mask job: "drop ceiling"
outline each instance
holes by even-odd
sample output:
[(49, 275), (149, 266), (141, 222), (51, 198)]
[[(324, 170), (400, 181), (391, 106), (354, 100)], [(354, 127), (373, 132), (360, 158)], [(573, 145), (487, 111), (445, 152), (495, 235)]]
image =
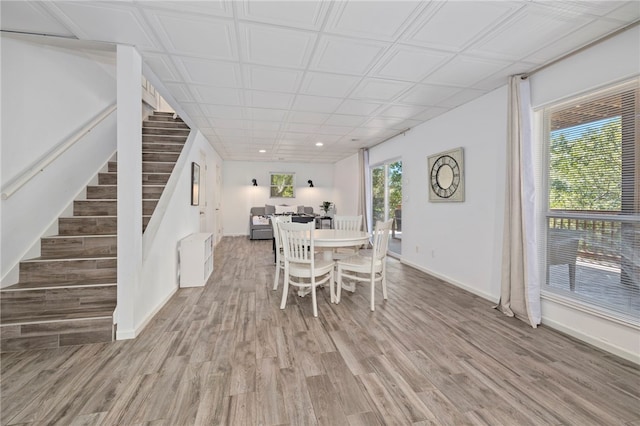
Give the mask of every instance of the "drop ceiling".
[(431, 119), (506, 84), (509, 75), (528, 72), (640, 19), (640, 1), (429, 1), (415, 2), (389, 1), (171, 1), (49, 2), (1, 1), (2, 30), (44, 34), (137, 46), (144, 60), (182, 111), (203, 133), (223, 159), (249, 161), (334, 162)]

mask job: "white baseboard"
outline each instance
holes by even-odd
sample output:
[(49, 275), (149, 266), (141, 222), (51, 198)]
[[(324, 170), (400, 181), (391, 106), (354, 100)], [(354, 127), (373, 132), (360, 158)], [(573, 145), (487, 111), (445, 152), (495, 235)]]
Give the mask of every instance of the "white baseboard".
[(542, 325), (543, 325), (573, 337), (584, 342), (634, 363), (640, 365), (640, 354), (638, 353), (631, 352), (625, 349), (612, 344), (571, 328), (552, 320), (542, 318)]
[(162, 302), (157, 305), (143, 320), (135, 329), (121, 330), (118, 329), (116, 333), (116, 340), (123, 340), (132, 339), (136, 338), (149, 323), (153, 318), (171, 298), (177, 291), (179, 287), (175, 287)]
[(402, 263), (413, 268), (433, 276), (446, 282), (459, 288), (460, 288), (494, 303), (498, 303), (499, 298), (497, 298), (489, 294), (479, 290), (477, 288), (471, 287), (450, 277), (437, 273), (421, 266), (408, 261), (402, 259), (401, 262)]

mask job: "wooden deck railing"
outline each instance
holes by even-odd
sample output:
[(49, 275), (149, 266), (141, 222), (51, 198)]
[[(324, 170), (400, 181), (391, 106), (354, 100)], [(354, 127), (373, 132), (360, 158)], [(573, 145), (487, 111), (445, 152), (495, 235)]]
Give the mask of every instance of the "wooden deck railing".
[(579, 235), (578, 256), (584, 260), (599, 263), (612, 264), (619, 267), (623, 256), (629, 247), (636, 250), (640, 249), (640, 221), (637, 215), (626, 215), (619, 212), (597, 211), (579, 211), (552, 210), (547, 216), (549, 228), (573, 230)]

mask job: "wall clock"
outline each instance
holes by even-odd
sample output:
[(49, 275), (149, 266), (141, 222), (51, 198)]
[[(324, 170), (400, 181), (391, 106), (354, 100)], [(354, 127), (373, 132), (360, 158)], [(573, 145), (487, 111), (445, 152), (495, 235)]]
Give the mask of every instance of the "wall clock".
[(463, 147), (451, 150), (428, 156), (429, 189), (429, 201), (436, 202), (460, 202), (464, 201), (464, 172)]

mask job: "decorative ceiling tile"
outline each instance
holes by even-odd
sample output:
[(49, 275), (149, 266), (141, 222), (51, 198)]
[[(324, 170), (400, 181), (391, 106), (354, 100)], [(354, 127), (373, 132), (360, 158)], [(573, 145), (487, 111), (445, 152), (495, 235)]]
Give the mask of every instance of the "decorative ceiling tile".
[[(86, 42), (104, 42), (111, 54), (115, 42), (136, 46), (144, 61), (144, 70), (150, 80), (163, 83), (157, 88), (191, 125), (201, 130), (222, 158), (250, 161), (335, 161), (430, 119), (507, 83), (508, 75), (527, 72), (620, 29), (640, 18), (640, 1), (519, 0), (503, 1), (296, 1), (125, 1), (65, 2), (54, 0), (45, 2), (2, 2), (1, 24), (3, 29), (66, 36), (56, 38), (56, 43), (78, 43), (68, 37), (77, 37), (85, 46), (75, 46), (89, 57), (105, 62), (105, 50), (91, 51)], [(318, 140), (326, 144), (321, 150), (313, 146)], [(258, 154), (260, 148), (268, 149), (268, 155)]]
[(169, 56), (167, 55), (146, 52), (142, 55), (145, 63), (151, 68), (158, 78), (164, 81), (176, 81), (180, 79), (179, 75)]
[(416, 82), (421, 80), (437, 67), (453, 57), (454, 54), (414, 47), (398, 45), (393, 47), (385, 56), (376, 67), (372, 74), (373, 76), (392, 79)]
[(531, 71), (537, 67), (537, 64), (524, 62), (517, 62), (482, 80), (474, 84), (473, 87), (477, 89), (488, 91), (495, 89), (508, 83), (508, 76), (526, 73)]
[(339, 136), (348, 133), (354, 129), (354, 126), (341, 126), (327, 125), (325, 124), (318, 129), (318, 133), (326, 135), (337, 135)]
[(276, 131), (276, 132), (282, 127), (282, 123), (278, 121), (265, 121), (253, 120), (249, 122), (251, 129), (255, 130)]
[(298, 95), (292, 108), (296, 110), (305, 111), (327, 113), (331, 113), (339, 106), (343, 99), (337, 98), (316, 96)]
[(170, 53), (185, 56), (194, 56), (213, 59), (237, 60), (238, 56), (234, 26), (232, 21), (215, 18), (207, 18), (178, 14), (171, 14), (167, 12), (147, 9), (147, 16), (157, 30), (162, 40), (166, 50)]
[(211, 105), (203, 104), (202, 108), (206, 115), (213, 118), (232, 119), (241, 119), (245, 118), (243, 112), (243, 108), (238, 106), (216, 105)]
[(367, 116), (372, 115), (384, 104), (357, 100), (347, 99), (336, 109), (335, 113), (341, 114), (356, 115), (362, 115)]
[(640, 2), (634, 1), (628, 2), (619, 2), (623, 4), (606, 16), (609, 18), (616, 19), (625, 23), (630, 23), (640, 19)]
[(288, 111), (286, 110), (266, 108), (246, 108), (247, 117), (252, 120), (278, 121), (284, 121), (287, 116)]
[(43, 6), (41, 2), (35, 2), (5, 1), (1, 3), (0, 24), (0, 28), (5, 31), (12, 31), (41, 34), (47, 34), (65, 37), (71, 37), (75, 35), (62, 23), (58, 22)]
[(327, 32), (372, 39), (395, 40), (418, 15), (425, 6), (427, 2), (410, 1), (394, 2), (372, 1), (345, 1), (335, 3), (326, 28)]
[(424, 84), (419, 84), (414, 86), (411, 91), (407, 93), (399, 99), (399, 102), (406, 104), (429, 106), (437, 105), (442, 100), (456, 93), (460, 89), (456, 87), (440, 86)]
[(289, 69), (251, 65), (244, 65), (245, 75), (245, 82), (246, 88), (291, 93), (296, 92), (302, 78), (303, 72)]
[(248, 139), (249, 135), (246, 129), (240, 129), (216, 128), (216, 133), (223, 141), (227, 138), (241, 138)]
[(303, 68), (307, 66), (310, 54), (316, 38), (316, 34), (311, 32), (262, 25), (240, 24), (240, 29), (243, 51), (246, 62), (284, 67)]
[(471, 101), (487, 93), (486, 91), (468, 88), (466, 88), (457, 93), (450, 97), (439, 103), (440, 106), (444, 106), (446, 108), (454, 108), (463, 104)]
[(422, 121), (427, 121), (441, 115), (450, 110), (450, 108), (440, 107), (429, 107), (421, 113), (414, 116), (414, 120), (415, 119)]
[(138, 10), (126, 4), (101, 4), (93, 2), (57, 2), (46, 4), (51, 9), (56, 9), (74, 28), (84, 39), (108, 41), (118, 43), (130, 44), (142, 49), (159, 49), (159, 45), (145, 23)]
[(366, 116), (352, 115), (336, 114), (332, 114), (325, 122), (324, 124), (331, 125), (342, 126), (355, 127), (360, 125), (370, 117)]
[(219, 118), (213, 117), (208, 120), (213, 124), (215, 129), (247, 129), (250, 122), (240, 119), (229, 119)]
[(393, 117), (407, 119), (412, 117), (416, 115), (425, 110), (425, 106), (413, 105), (402, 105), (394, 104), (380, 111), (380, 116)]
[(510, 62), (496, 60), (485, 58), (459, 55), (436, 71), (429, 75), (423, 82), (426, 83), (440, 85), (446, 85), (462, 87), (467, 87), (471, 86), (476, 82), (489, 76), (508, 66)]
[(177, 83), (165, 83), (165, 86), (169, 91), (176, 101), (181, 102), (193, 102), (194, 100), (190, 93), (188, 88), (185, 85)]
[(345, 75), (312, 72), (308, 72), (300, 89), (300, 93), (312, 95), (339, 97), (346, 97), (348, 94), (360, 80), (360, 77)]
[(315, 54), (312, 59), (310, 68), (314, 70), (339, 73), (362, 75), (366, 73), (377, 61), (389, 45), (385, 43), (366, 40), (359, 40), (325, 35), (321, 37)]
[(529, 55), (525, 59), (526, 61), (540, 63), (540, 64), (548, 62), (563, 55), (571, 48), (577, 46), (583, 46), (595, 39), (600, 38), (616, 30), (620, 25), (612, 21), (601, 20), (595, 21), (563, 37), (553, 40), (552, 43), (541, 47), (540, 49)]
[(237, 89), (192, 85), (191, 88), (196, 99), (200, 102), (208, 104), (231, 105), (242, 105), (241, 91)]
[(289, 123), (285, 125), (284, 129), (286, 132), (301, 133), (315, 133), (320, 126), (315, 124), (295, 123)]
[(326, 113), (309, 112), (301, 111), (293, 111), (289, 113), (288, 118), (289, 122), (296, 123), (321, 124), (325, 122), (330, 115)]
[(319, 30), (322, 24), (330, 3), (329, 1), (245, 1), (238, 4), (237, 11), (239, 19), (249, 20), (277, 25), (281, 25), (310, 30)]
[(164, 9), (180, 13), (190, 13), (198, 15), (205, 15), (225, 17), (233, 17), (232, 6), (232, 1), (227, 0), (187, 1), (182, 0), (178, 1), (162, 1), (154, 0), (152, 1), (138, 0), (136, 2), (139, 7), (150, 9)]
[(353, 92), (352, 97), (358, 99), (380, 101), (390, 101), (404, 91), (413, 86), (413, 83), (379, 79), (367, 78), (361, 82), (357, 89)]
[(468, 49), (467, 52), (477, 55), (499, 57), (510, 60), (519, 60), (529, 55), (543, 46), (563, 37), (591, 20), (586, 17), (560, 13), (556, 10), (551, 10), (540, 7), (529, 6), (520, 10), (506, 21)]
[(267, 108), (288, 109), (294, 98), (294, 95), (282, 93), (270, 92), (251, 90), (245, 90), (245, 94), (247, 105), (250, 106), (262, 108)]
[(397, 124), (402, 122), (403, 120), (402, 118), (386, 117), (382, 117), (378, 116), (371, 119), (366, 122), (362, 127), (367, 128), (383, 128), (383, 129), (391, 127)]
[(457, 2), (431, 2), (428, 8), (420, 19), (416, 21), (403, 37), (406, 41), (414, 44), (457, 52), (461, 51), (466, 46), (474, 42), (476, 38), (497, 25), (509, 15), (521, 7), (521, 3), (503, 1), (483, 2), (463, 1)]
[(224, 87), (241, 87), (242, 83), (240, 73), (240, 67), (235, 63), (174, 56), (176, 64), (186, 77), (186, 81), (190, 83)]

